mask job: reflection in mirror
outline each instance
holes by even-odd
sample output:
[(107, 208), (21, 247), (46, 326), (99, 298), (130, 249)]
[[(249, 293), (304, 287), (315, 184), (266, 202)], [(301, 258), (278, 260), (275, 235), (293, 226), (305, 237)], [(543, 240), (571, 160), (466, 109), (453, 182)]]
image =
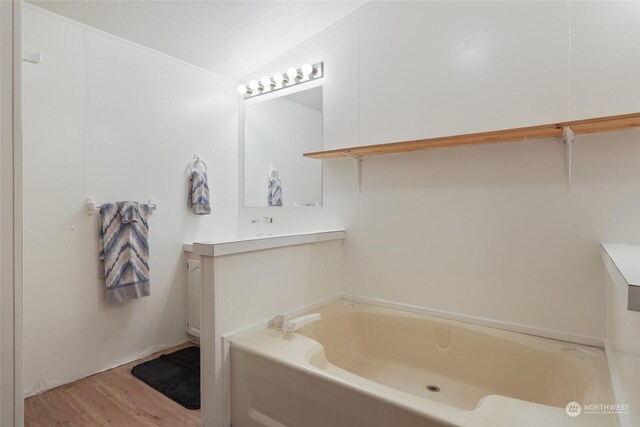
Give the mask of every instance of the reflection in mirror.
[(322, 162), (303, 157), (303, 153), (322, 150), (322, 86), (245, 105), (244, 148), (244, 202), (246, 207), (279, 206), (320, 206), (322, 194)]

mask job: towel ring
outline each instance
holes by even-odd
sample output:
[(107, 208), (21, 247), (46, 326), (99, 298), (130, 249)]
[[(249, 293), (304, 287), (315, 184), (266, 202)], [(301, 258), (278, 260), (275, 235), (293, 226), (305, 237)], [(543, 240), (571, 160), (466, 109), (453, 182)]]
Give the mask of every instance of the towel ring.
[(190, 172), (193, 172), (195, 168), (199, 163), (203, 165), (205, 174), (208, 170), (208, 168), (206, 162), (202, 160), (199, 156), (195, 155), (194, 158), (190, 164)]

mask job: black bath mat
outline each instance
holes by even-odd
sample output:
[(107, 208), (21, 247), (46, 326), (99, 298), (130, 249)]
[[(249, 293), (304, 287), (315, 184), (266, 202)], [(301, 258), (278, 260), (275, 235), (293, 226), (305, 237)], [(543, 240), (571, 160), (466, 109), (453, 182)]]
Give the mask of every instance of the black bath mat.
[(164, 354), (153, 360), (147, 361), (133, 367), (131, 371), (133, 375), (153, 388), (188, 409), (200, 409), (200, 348), (193, 346), (168, 354)]

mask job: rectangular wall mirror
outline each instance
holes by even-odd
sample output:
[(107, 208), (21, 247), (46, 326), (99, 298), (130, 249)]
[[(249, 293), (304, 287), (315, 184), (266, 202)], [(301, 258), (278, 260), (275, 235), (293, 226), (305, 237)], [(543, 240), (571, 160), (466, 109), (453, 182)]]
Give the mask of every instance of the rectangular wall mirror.
[(244, 203), (246, 207), (276, 207), (321, 206), (322, 200), (322, 162), (303, 157), (303, 153), (323, 150), (323, 100), (322, 87), (319, 86), (291, 93), (284, 92), (281, 97), (267, 97), (263, 100), (257, 98), (245, 103), (244, 124)]

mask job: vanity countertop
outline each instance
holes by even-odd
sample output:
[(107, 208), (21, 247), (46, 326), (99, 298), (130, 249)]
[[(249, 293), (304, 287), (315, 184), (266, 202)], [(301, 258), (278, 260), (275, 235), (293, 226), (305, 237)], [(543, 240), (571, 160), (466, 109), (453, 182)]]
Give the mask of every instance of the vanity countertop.
[(318, 231), (284, 234), (251, 236), (233, 239), (223, 239), (216, 241), (202, 241), (191, 244), (184, 244), (182, 249), (186, 252), (193, 253), (205, 256), (221, 256), (253, 251), (269, 249), (335, 240), (343, 240), (346, 235), (345, 230), (325, 230)]
[(640, 245), (618, 244), (611, 244), (603, 243), (602, 247), (617, 269), (629, 286), (640, 286)]

